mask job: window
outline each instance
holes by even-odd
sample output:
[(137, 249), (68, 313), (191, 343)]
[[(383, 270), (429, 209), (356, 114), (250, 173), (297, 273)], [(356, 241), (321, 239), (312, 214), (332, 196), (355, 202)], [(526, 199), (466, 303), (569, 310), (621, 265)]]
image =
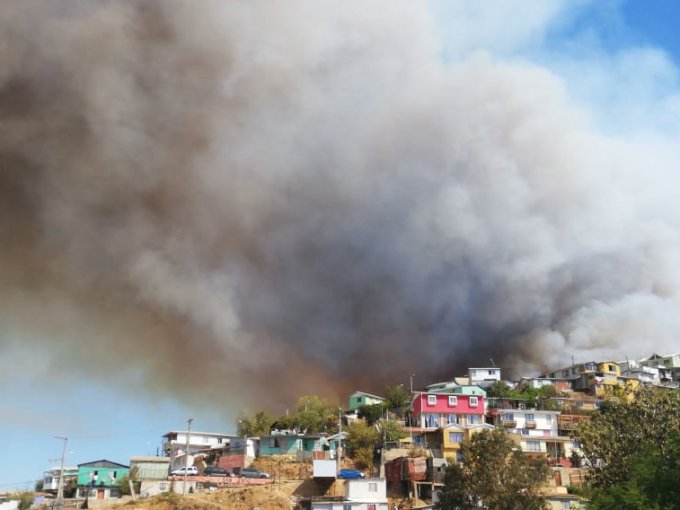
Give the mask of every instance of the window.
[(501, 416), (501, 420), (506, 421), (514, 421), (514, 414), (512, 413), (503, 413)]
[(478, 404), (478, 397), (474, 396), (471, 396), (469, 399), (469, 405), (472, 407), (476, 407)]
[(447, 417), (447, 424), (451, 425), (452, 424), (457, 424), (458, 422), (458, 415), (456, 414), (448, 414)]
[(376, 510), (376, 504), (368, 504), (367, 506), (367, 510)]
[(562, 501), (561, 504), (561, 510), (571, 510), (571, 505), (570, 501)]
[(438, 419), (438, 415), (436, 414), (430, 413), (425, 415), (426, 425), (426, 427), (431, 428), (435, 428), (439, 426)]
[(529, 429), (524, 428), (522, 429), (521, 430), (521, 435), (523, 435), (528, 436), (529, 434)]
[(377, 483), (374, 482), (370, 482), (368, 485), (368, 491), (371, 492), (378, 492)]
[(551, 424), (553, 421), (554, 417), (555, 416), (551, 414), (547, 414), (546, 417), (546, 421)]
[(539, 441), (531, 440), (527, 441), (526, 442), (526, 451), (533, 452), (540, 452), (541, 450)]
[(460, 432), (449, 432), (449, 442), (452, 443), (462, 443), (463, 439), (463, 434)]
[(436, 395), (428, 395), (428, 405), (432, 406), (436, 405), (436, 399), (437, 401)]
[(448, 398), (448, 402), (449, 406), (457, 406), (457, 396), (449, 396)]
[(496, 371), (494, 370), (488, 370), (488, 375), (492, 375), (492, 376), (496, 374)]
[(534, 414), (526, 414), (525, 416), (525, 420), (528, 421), (535, 421), (535, 417)]
[(468, 424), (472, 425), (475, 424), (480, 424), (481, 422), (481, 416), (472, 414), (467, 416), (467, 420)]

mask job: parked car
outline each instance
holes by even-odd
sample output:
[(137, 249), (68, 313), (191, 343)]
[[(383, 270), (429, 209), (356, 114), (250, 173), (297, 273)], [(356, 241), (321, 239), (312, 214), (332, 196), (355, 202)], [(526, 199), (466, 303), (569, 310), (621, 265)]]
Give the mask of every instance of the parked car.
[(215, 476), (224, 477), (231, 476), (231, 474), (228, 470), (215, 466), (208, 466), (204, 471), (204, 476)]
[(259, 470), (252, 468), (243, 468), (240, 472), (240, 476), (248, 478), (270, 478), (270, 475), (268, 473), (260, 472)]
[(194, 476), (199, 474), (198, 469), (194, 466), (191, 466), (187, 467), (182, 467), (174, 470), (169, 474), (176, 476), (184, 476), (185, 474), (189, 476)]
[(363, 472), (353, 469), (340, 469), (338, 473), (338, 478), (347, 479), (353, 479), (364, 478), (365, 476)]

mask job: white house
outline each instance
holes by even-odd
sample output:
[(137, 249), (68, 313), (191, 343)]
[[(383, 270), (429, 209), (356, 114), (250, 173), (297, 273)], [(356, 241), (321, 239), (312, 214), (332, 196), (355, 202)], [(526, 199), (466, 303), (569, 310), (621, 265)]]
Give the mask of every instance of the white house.
[[(43, 481), (43, 491), (55, 494), (58, 492), (59, 480), (61, 468), (59, 467), (54, 467), (49, 470), (44, 472)], [(68, 485), (69, 481), (76, 480), (78, 473), (78, 466), (65, 466), (63, 474), (62, 483), (65, 488)]]
[(388, 510), (388, 502), (386, 492), (386, 480), (383, 478), (370, 478), (366, 479), (359, 479), (347, 480), (345, 483), (345, 493), (343, 501), (336, 501), (322, 500), (312, 501), (311, 506), (312, 510)]
[[(184, 454), (188, 450), (189, 455), (186, 463), (189, 467), (193, 465), (193, 455), (200, 452), (204, 452), (214, 449), (219, 449), (229, 445), (234, 436), (220, 433), (204, 432), (172, 431), (161, 436), (166, 439), (162, 446), (163, 451), (166, 456), (170, 458), (170, 464), (169, 469), (172, 470), (185, 466)], [(243, 442), (243, 437), (239, 439)]]
[(496, 382), (501, 380), (501, 369), (496, 367), (491, 367), (489, 368), (469, 368), (468, 371), (469, 385), (489, 386)]

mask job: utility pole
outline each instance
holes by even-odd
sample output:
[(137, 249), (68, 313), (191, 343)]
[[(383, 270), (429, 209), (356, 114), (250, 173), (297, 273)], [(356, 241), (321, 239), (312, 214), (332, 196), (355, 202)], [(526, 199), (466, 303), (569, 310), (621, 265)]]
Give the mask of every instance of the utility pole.
[(411, 374), (409, 377), (410, 383), (410, 390), (409, 413), (409, 426), (410, 436), (411, 448), (414, 448), (413, 432), (412, 428), (413, 428), (412, 418), (413, 412), (413, 379), (415, 376), (415, 374)]
[(63, 440), (63, 447), (61, 459), (60, 469), (58, 481), (57, 498), (56, 503), (59, 509), (63, 508), (63, 493), (64, 471), (64, 466), (67, 444), (68, 438), (61, 436), (54, 436), (54, 438)]
[(189, 451), (190, 437), (191, 425), (193, 421), (193, 417), (186, 420), (188, 425), (187, 432), (185, 450), (184, 473), (183, 488), (182, 492), (184, 496), (186, 493), (187, 474), (188, 468), (188, 461)]

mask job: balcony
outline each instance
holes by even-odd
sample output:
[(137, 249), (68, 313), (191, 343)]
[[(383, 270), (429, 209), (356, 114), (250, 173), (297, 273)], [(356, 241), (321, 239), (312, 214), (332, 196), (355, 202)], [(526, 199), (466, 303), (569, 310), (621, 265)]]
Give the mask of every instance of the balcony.
[(517, 425), (516, 420), (501, 420), (501, 426), (507, 428), (516, 428)]
[(527, 420), (525, 426), (526, 428), (531, 429), (535, 429), (537, 425), (535, 420)]

